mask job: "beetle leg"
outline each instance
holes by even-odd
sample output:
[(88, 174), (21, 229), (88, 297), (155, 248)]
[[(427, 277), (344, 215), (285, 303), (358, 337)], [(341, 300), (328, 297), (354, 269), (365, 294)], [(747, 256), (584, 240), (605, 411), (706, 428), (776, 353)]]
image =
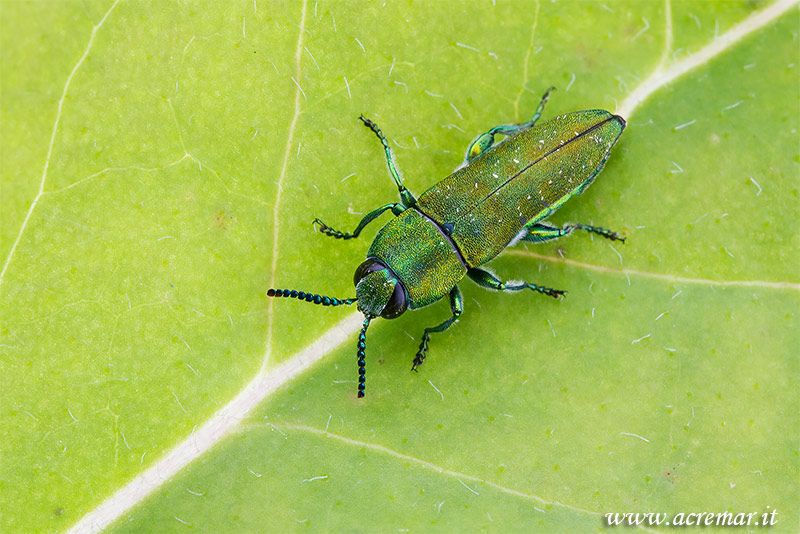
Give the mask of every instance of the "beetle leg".
[(621, 241), (624, 245), (626, 238), (621, 236), (617, 233), (613, 231), (599, 227), (588, 225), (578, 224), (574, 224), (573, 227), (577, 229), (581, 229), (601, 236), (612, 241)]
[(398, 215), (406, 209), (402, 204), (396, 203), (391, 203), (383, 206), (367, 214), (360, 222), (353, 233), (346, 233), (338, 231), (330, 227), (316, 217), (312, 224), (318, 224), (320, 232), (337, 239), (351, 239), (357, 237), (364, 228), (368, 224), (385, 212), (391, 208), (393, 214)]
[(556, 88), (550, 87), (545, 93), (542, 98), (533, 117), (528, 121), (524, 123), (497, 126), (476, 138), (469, 147), (465, 159), (465, 163), (469, 163), (492, 146), (495, 141), (495, 135), (499, 134), (508, 136), (532, 128), (541, 116), (550, 94)]
[(472, 268), (467, 271), (467, 275), (480, 286), (490, 289), (513, 292), (528, 289), (556, 298), (564, 295), (566, 291), (554, 289), (524, 282), (518, 283), (503, 283), (491, 273), (485, 270), (478, 268)]
[(425, 359), (428, 348), (428, 342), (431, 333), (442, 333), (455, 323), (463, 312), (463, 297), (457, 285), (449, 293), (452, 316), (437, 326), (426, 328), (422, 337), (422, 341), (413, 362), (412, 370), (416, 370), (418, 366), (422, 365)]
[(373, 131), (381, 142), (383, 146), (387, 161), (387, 163), (391, 176), (398, 188), (401, 200), (405, 207), (410, 207), (416, 204), (416, 200), (412, 194), (406, 188), (403, 183), (396, 165), (393, 154), (390, 148), (387, 140), (380, 129), (375, 122), (361, 115), (359, 118), (365, 125)]
[(550, 223), (537, 223), (528, 227), (526, 227), (529, 232), (520, 239), (523, 241), (538, 243), (552, 240), (569, 234), (575, 229), (570, 226), (563, 228), (559, 228), (549, 224)]
[(483, 133), (472, 142), (467, 151), (465, 158), (465, 163), (469, 163), (488, 149), (494, 144), (494, 135), (491, 133)]
[(530, 242), (539, 243), (555, 239), (569, 234), (574, 230), (579, 229), (594, 233), (610, 240), (625, 242), (626, 238), (621, 236), (615, 232), (602, 228), (589, 225), (577, 224), (571, 224), (560, 228), (553, 226), (548, 223), (539, 222), (528, 227), (528, 233), (520, 240)]

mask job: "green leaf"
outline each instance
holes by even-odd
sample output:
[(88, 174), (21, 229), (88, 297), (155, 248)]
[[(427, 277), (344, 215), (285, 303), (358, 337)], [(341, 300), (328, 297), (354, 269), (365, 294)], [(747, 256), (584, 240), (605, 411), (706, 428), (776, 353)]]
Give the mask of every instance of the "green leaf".
[[(776, 533), (796, 530), (800, 488), (797, 348), (800, 344), (798, 259), (798, 11), (795, 2), (470, 3), (160, 3), (86, 2), (1, 3), (2, 217), (0, 221), (0, 333), (1, 411), (0, 531), (35, 532), (104, 527), (119, 531), (341, 531), (606, 531), (605, 513), (776, 513)], [(389, 139), (410, 190), (418, 194), (459, 165), (472, 138), (495, 125), (529, 118), (547, 86), (557, 85), (543, 117), (588, 108), (620, 109), (629, 125), (596, 183), (553, 216), (551, 222), (596, 224), (627, 234), (625, 246), (583, 234), (542, 246), (517, 246), (490, 264), (497, 274), (570, 291), (562, 302), (531, 294), (499, 295), (462, 283), (466, 310), (457, 326), (431, 338), (429, 358), (418, 374), (408, 372), (423, 328), (440, 322), (449, 311), (444, 303), (371, 326), (367, 343), (367, 398), (355, 399), (355, 347), (360, 320), (353, 309), (319, 307), (266, 297), (267, 287), (297, 288), (342, 298), (354, 295), (351, 278), (386, 214), (357, 240), (342, 242), (319, 235), (309, 223), (317, 216), (337, 229), (352, 230), (363, 213), (397, 198), (378, 141), (356, 119), (361, 112), (377, 121)]]

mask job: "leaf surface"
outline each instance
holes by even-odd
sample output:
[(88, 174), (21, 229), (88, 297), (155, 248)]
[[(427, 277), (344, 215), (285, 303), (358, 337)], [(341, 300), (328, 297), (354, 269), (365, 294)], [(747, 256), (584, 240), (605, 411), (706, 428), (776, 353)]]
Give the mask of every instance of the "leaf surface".
[[(721, 36), (769, 5), (719, 2), (503, 3), (349, 5), (345, 3), (146, 3), (139, 2), (2, 3), (2, 220), (0, 224), (0, 370), (3, 374), (0, 531), (65, 531), (98, 506), (124, 514), (111, 531), (376, 531), (535, 530), (564, 532), (610, 530), (602, 515), (611, 512), (777, 512), (776, 532), (791, 532), (798, 523), (798, 248), (798, 12), (797, 7), (728, 44)], [(317, 216), (341, 231), (354, 229), (363, 214), (396, 198), (377, 139), (356, 120), (360, 113), (375, 119), (387, 135), (409, 188), (418, 194), (458, 166), (471, 139), (495, 125), (528, 119), (548, 85), (558, 86), (543, 116), (588, 108), (617, 109), (652, 75), (687, 60), (718, 41), (724, 49), (653, 92), (627, 116), (628, 126), (597, 183), (551, 217), (551, 222), (596, 224), (628, 235), (625, 246), (583, 234), (538, 246), (517, 246), (490, 264), (497, 275), (570, 291), (562, 302), (531, 294), (495, 294), (464, 282), (465, 312), (455, 328), (431, 338), (429, 358), (418, 374), (408, 372), (423, 329), (448, 316), (444, 302), (370, 327), (367, 344), (367, 399), (355, 399), (357, 317), (348, 308), (329, 309), (265, 297), (267, 287), (295, 288), (343, 298), (353, 296), (352, 275), (382, 222), (373, 223), (358, 240), (343, 242), (320, 236), (309, 223)], [(169, 459), (176, 450), (185, 462), (131, 501), (108, 499)], [(291, 371), (302, 350), (317, 341), (308, 372)], [(225, 414), (227, 438), (204, 433), (215, 414)], [(255, 377), (274, 381), (266, 394)]]

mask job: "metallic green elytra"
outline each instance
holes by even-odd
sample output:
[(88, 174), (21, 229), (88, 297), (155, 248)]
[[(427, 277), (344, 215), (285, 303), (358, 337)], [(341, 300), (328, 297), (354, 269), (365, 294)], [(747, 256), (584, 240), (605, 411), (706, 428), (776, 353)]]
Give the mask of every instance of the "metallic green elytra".
[[(440, 324), (425, 329), (411, 369), (416, 370), (425, 360), (430, 334), (446, 331), (463, 312), (463, 300), (457, 284), (466, 276), (481, 286), (492, 290), (513, 292), (528, 289), (557, 298), (566, 292), (529, 283), (505, 283), (481, 267), (517, 241), (539, 243), (555, 239), (580, 229), (614, 240), (625, 241), (617, 233), (591, 225), (571, 224), (559, 228), (544, 221), (571, 197), (584, 191), (600, 172), (626, 125), (624, 118), (602, 110), (585, 110), (566, 114), (537, 125), (552, 88), (543, 97), (532, 119), (525, 123), (498, 126), (479, 136), (469, 147), (463, 164), (449, 176), (433, 186), (416, 199), (403, 185), (386, 138), (376, 124), (361, 115), (360, 120), (376, 134), (383, 146), (390, 173), (399, 191), (401, 202), (387, 204), (367, 214), (352, 233), (340, 232), (315, 219), (321, 233), (340, 239), (356, 238), (368, 223), (390, 209), (395, 216), (378, 233), (369, 249), (366, 260), (355, 271), (356, 298), (339, 299), (293, 290), (269, 289), (270, 297), (291, 297), (327, 306), (356, 304), (365, 317), (358, 341), (359, 397), (364, 397), (366, 332), (371, 320), (380, 317), (390, 319), (398, 317), (408, 309), (418, 309), (449, 296), (451, 316)], [(501, 142), (494, 142), (497, 134), (506, 136)]]

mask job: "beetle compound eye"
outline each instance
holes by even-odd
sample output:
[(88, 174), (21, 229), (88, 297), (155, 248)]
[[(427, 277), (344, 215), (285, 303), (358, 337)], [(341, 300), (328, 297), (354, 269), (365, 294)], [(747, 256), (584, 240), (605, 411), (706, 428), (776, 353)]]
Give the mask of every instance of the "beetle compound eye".
[(360, 281), (368, 274), (372, 272), (379, 271), (386, 268), (383, 264), (377, 261), (372, 259), (368, 259), (360, 265), (356, 270), (354, 276), (354, 285), (357, 286)]
[(392, 296), (381, 314), (381, 317), (387, 319), (393, 319), (398, 317), (406, 311), (407, 307), (407, 301), (404, 287), (402, 283), (398, 281), (395, 286)]

